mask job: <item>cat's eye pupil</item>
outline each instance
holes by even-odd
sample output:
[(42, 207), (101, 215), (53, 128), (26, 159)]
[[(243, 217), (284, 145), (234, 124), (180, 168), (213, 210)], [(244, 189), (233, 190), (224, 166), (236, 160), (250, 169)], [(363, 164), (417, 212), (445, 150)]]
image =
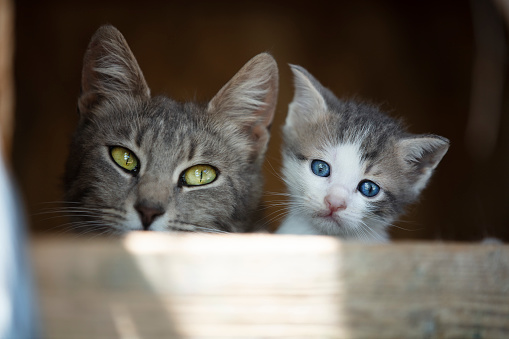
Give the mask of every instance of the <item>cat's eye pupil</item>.
[(124, 155), (125, 163), (125, 165), (129, 165), (130, 162), (133, 162), (129, 160), (131, 159), (131, 154), (126, 152)]
[(184, 171), (181, 177), (182, 184), (186, 186), (194, 186), (205, 185), (210, 183), (214, 181), (217, 177), (217, 172), (215, 168), (209, 165), (196, 165), (191, 167)]
[(380, 191), (380, 187), (376, 184), (373, 182), (369, 180), (364, 180), (359, 183), (358, 187), (358, 191), (362, 194), (367, 197), (372, 197), (376, 196), (379, 192)]
[(313, 160), (311, 164), (311, 169), (314, 174), (321, 177), (326, 177), (330, 175), (330, 166), (325, 162), (321, 160)]
[(117, 146), (113, 146), (115, 147), (110, 147), (110, 152), (111, 156), (115, 163), (123, 169), (134, 174), (138, 171), (139, 167), (139, 163), (138, 159), (134, 153), (127, 149), (123, 147)]

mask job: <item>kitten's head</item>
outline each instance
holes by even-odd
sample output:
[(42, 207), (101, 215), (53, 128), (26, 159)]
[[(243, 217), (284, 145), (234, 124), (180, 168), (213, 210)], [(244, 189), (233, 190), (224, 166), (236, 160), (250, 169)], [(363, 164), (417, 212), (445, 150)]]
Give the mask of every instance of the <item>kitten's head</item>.
[(80, 120), (72, 142), (65, 175), (67, 210), (80, 220), (75, 225), (82, 227), (120, 233), (131, 230), (235, 232), (247, 231), (252, 224), (252, 218), (258, 207), (262, 189), (261, 167), (269, 138), (269, 129), (275, 109), (278, 89), (278, 71), (274, 58), (263, 52), (252, 59), (207, 103), (180, 103), (165, 97), (152, 97), (143, 75), (123, 36), (113, 26), (103, 26), (93, 36), (85, 55), (82, 76), (82, 90), (78, 104)]
[(380, 112), (377, 107), (353, 101), (339, 100), (332, 92), (325, 88), (302, 67), (291, 66), (294, 75), (295, 91), (284, 127), (283, 172), (291, 197), (291, 211), (307, 219), (318, 233), (348, 237), (373, 239), (386, 237), (386, 228), (403, 210), (406, 205), (416, 200), (438, 164), (449, 148), (448, 139), (434, 135), (417, 135), (406, 133), (399, 122)]

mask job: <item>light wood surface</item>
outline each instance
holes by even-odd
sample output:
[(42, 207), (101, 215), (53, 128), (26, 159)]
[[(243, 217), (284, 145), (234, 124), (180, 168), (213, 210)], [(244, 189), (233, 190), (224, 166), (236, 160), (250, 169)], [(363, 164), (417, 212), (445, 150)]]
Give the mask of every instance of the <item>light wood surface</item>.
[(35, 239), (31, 248), (43, 324), (47, 338), (299, 338), (509, 338), (509, 246), (431, 243), (401, 243), (377, 245), (346, 243), (327, 237), (252, 235), (189, 235), (133, 234), (123, 240), (80, 241), (68, 239)]

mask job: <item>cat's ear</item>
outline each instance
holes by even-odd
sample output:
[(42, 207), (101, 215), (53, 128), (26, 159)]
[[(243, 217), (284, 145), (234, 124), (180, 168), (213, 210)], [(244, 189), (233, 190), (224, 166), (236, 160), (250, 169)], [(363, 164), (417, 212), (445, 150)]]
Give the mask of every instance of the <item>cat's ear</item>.
[(449, 140), (440, 136), (432, 135), (413, 135), (397, 141), (396, 150), (407, 170), (408, 175), (414, 182), (413, 187), (414, 193), (418, 194), (426, 185), (434, 170), (448, 150), (449, 146)]
[(294, 87), (295, 87), (293, 99), (289, 106), (289, 110), (286, 120), (286, 126), (294, 126), (300, 122), (305, 123), (316, 121), (318, 117), (327, 111), (327, 105), (323, 96), (324, 87), (305, 69), (303, 67), (296, 65), (290, 65), (292, 71), (294, 75)]
[(81, 84), (81, 92), (78, 103), (78, 109), (81, 114), (87, 114), (96, 105), (103, 100), (105, 100), (126, 96), (138, 97), (144, 99), (150, 98), (150, 90), (145, 80), (141, 70), (135, 58), (122, 34), (114, 27), (110, 25), (106, 25), (99, 28), (91, 39), (84, 57)]
[(273, 118), (277, 102), (278, 90), (278, 69), (277, 64), (273, 57), (267, 53), (261, 53), (249, 60), (226, 85), (224, 85), (208, 104), (208, 113), (216, 115), (221, 115), (224, 120), (229, 122), (225, 129), (233, 128), (232, 132), (236, 133), (239, 128), (250, 137), (257, 153), (264, 153), (270, 136), (269, 131)]

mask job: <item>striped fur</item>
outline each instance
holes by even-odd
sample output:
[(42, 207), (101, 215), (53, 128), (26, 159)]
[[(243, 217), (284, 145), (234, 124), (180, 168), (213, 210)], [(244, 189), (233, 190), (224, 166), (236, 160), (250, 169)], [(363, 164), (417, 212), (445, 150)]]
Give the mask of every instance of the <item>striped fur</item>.
[[(120, 32), (110, 25), (99, 28), (92, 39), (85, 55), (82, 76), (82, 91), (79, 102), (80, 121), (72, 141), (65, 175), (66, 205), (63, 210), (74, 215), (74, 225), (107, 233), (119, 234), (132, 230), (211, 232), (245, 232), (251, 229), (259, 204), (263, 182), (261, 167), (269, 138), (269, 129), (275, 109), (278, 90), (278, 68), (270, 54), (263, 53), (254, 57), (227, 83), (209, 103), (179, 102), (163, 96), (152, 97), (137, 62)], [(218, 169), (217, 180), (207, 185), (191, 187), (179, 185), (183, 171), (192, 166), (206, 163)], [(126, 172), (114, 163), (110, 154), (110, 146), (120, 146), (130, 150), (139, 158), (140, 170), (136, 175)], [(135, 206), (162, 211), (148, 227), (143, 227), (141, 214)]]

